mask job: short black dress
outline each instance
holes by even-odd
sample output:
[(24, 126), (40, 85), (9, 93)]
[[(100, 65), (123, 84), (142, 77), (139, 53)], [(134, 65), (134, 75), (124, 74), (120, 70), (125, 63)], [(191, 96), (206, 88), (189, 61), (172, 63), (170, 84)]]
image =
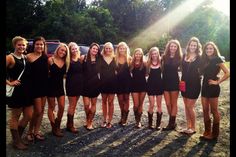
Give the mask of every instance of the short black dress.
[(64, 64), (61, 68), (59, 67), (53, 62), (53, 64), (49, 66), (49, 72), (50, 70), (48, 81), (48, 97), (59, 97), (65, 95), (64, 89), (64, 85), (63, 81), (65, 73), (66, 73), (66, 65)]
[(106, 64), (108, 63), (103, 59), (103, 57), (100, 58), (99, 68), (101, 83), (101, 87), (100, 89), (101, 93), (110, 94), (115, 94), (116, 92), (116, 81), (117, 83), (116, 78), (117, 78), (116, 75), (116, 66), (114, 57), (110, 64)]
[(67, 96), (78, 96), (82, 95), (83, 87), (83, 73), (82, 64), (79, 60), (77, 61), (71, 61), (70, 64), (69, 70), (68, 70), (66, 79), (66, 83), (65, 88), (66, 86), (66, 92)]
[(218, 64), (223, 63), (224, 61), (223, 59), (219, 57), (215, 57), (215, 58), (210, 59), (209, 63), (205, 68), (203, 72), (203, 81), (201, 95), (202, 97), (211, 98), (219, 97), (220, 91), (220, 86), (218, 85), (209, 85), (208, 82), (209, 79), (216, 80), (220, 79), (217, 76), (220, 70), (220, 68)]
[[(25, 63), (26, 63), (24, 72), (23, 73), (20, 79), (21, 80), (21, 84), (19, 86), (15, 86), (14, 91), (12, 95), (12, 97), (5, 99), (7, 100), (7, 104), (9, 108), (18, 108), (25, 107), (33, 105), (31, 97), (30, 84), (31, 86), (30, 77), (30, 68), (29, 63), (28, 63), (25, 58)], [(7, 79), (10, 80), (17, 80), (17, 79), (24, 68), (23, 58), (19, 59), (12, 55), (14, 57), (15, 63), (14, 67), (12, 68), (7, 68)]]
[(32, 81), (32, 86), (31, 84), (32, 90), (32, 96), (33, 98), (37, 98), (47, 96), (48, 86), (48, 67), (48, 59), (47, 55), (43, 54), (38, 58), (34, 62), (30, 63), (31, 68), (30, 72), (30, 76)]
[(163, 86), (162, 71), (160, 67), (156, 69), (152, 69), (151, 67), (149, 76), (148, 78), (147, 81), (147, 94), (150, 95), (162, 95), (163, 93)]
[(178, 72), (179, 64), (174, 62), (174, 58), (170, 58), (168, 63), (164, 63), (163, 68), (163, 77), (164, 87), (164, 91), (179, 91), (179, 77)]
[(147, 84), (145, 76), (146, 74), (146, 68), (145, 66), (141, 69), (138, 67), (134, 67), (132, 71), (131, 72), (132, 77), (131, 78), (131, 92), (146, 92), (146, 82)]
[(100, 80), (98, 76), (98, 62), (94, 61), (89, 61), (85, 55), (85, 59), (83, 63), (83, 90), (82, 95), (86, 97), (93, 98), (97, 97), (100, 93)]
[(117, 80), (116, 85), (117, 85), (116, 89), (117, 89), (116, 93), (119, 94), (128, 94), (130, 93), (130, 89), (131, 77), (128, 64), (126, 63), (122, 64), (118, 64), (117, 71)]
[(197, 99), (200, 93), (201, 87), (201, 78), (199, 69), (200, 67), (200, 57), (198, 57), (192, 62), (186, 62), (183, 56), (182, 65), (182, 75), (181, 80), (186, 82), (186, 90), (185, 92), (181, 91), (181, 95), (186, 98), (193, 99)]

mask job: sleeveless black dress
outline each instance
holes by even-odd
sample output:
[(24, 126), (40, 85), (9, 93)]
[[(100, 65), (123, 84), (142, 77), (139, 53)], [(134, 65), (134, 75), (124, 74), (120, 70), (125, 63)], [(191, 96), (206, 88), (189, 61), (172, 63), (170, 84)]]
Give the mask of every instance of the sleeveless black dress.
[(200, 93), (201, 87), (201, 78), (199, 70), (200, 66), (200, 57), (198, 57), (192, 62), (186, 62), (183, 56), (182, 65), (182, 75), (181, 80), (186, 82), (186, 91), (184, 92), (181, 91), (181, 95), (186, 98), (195, 99), (197, 99)]
[(138, 66), (138, 68), (136, 67), (135, 66), (131, 72), (132, 73), (131, 84), (131, 92), (146, 92), (146, 79), (145, 77), (146, 73), (146, 69), (144, 66), (141, 70)]
[(37, 98), (47, 96), (48, 86), (48, 59), (47, 55), (43, 54), (38, 58), (34, 62), (30, 63), (31, 68), (30, 75), (32, 82), (32, 86), (31, 84), (32, 90), (32, 96), (33, 98)]
[(163, 72), (164, 91), (179, 91), (179, 79), (178, 70), (179, 64), (175, 63), (174, 64), (174, 59), (172, 58), (170, 58), (169, 63), (164, 63), (163, 68), (164, 69)]
[(98, 76), (98, 62), (88, 61), (85, 56), (85, 59), (83, 63), (83, 90), (82, 95), (86, 97), (93, 98), (97, 97), (100, 93), (100, 80)]
[(130, 89), (131, 77), (128, 65), (129, 64), (125, 63), (123, 64), (118, 64), (117, 71), (116, 89), (117, 89), (116, 93), (119, 94), (126, 94), (130, 93)]
[(103, 57), (100, 58), (99, 68), (101, 83), (101, 87), (100, 89), (101, 93), (110, 94), (114, 94), (116, 91), (116, 68), (115, 59), (112, 60), (110, 64), (106, 64), (108, 63), (103, 59)]
[[(30, 68), (29, 63), (28, 63), (25, 58), (25, 63), (26, 63), (24, 72), (23, 73), (20, 79), (21, 80), (21, 84), (19, 86), (15, 86), (14, 91), (11, 98), (7, 98), (7, 104), (9, 108), (18, 108), (25, 107), (33, 105), (32, 101), (31, 97), (32, 99), (30, 88), (31, 83), (30, 80)], [(24, 68), (23, 58), (19, 59), (12, 55), (14, 57), (15, 63), (14, 67), (12, 68), (7, 68), (7, 79), (12, 80), (17, 80), (18, 77)]]
[(218, 64), (223, 63), (224, 61), (223, 59), (219, 57), (215, 57), (215, 58), (210, 59), (210, 61), (206, 68), (204, 69), (203, 74), (203, 81), (201, 95), (202, 97), (211, 98), (219, 97), (220, 91), (220, 86), (218, 85), (209, 85), (208, 82), (209, 79), (216, 80), (220, 79), (217, 76), (220, 70), (220, 68)]
[(162, 72), (160, 67), (156, 69), (152, 69), (151, 67), (149, 76), (147, 80), (147, 94), (150, 95), (162, 95), (163, 93), (163, 87)]
[(59, 67), (53, 62), (53, 64), (49, 66), (49, 72), (50, 70), (48, 81), (48, 97), (59, 97), (65, 95), (64, 89), (64, 85), (63, 81), (65, 73), (66, 73), (66, 65), (64, 64), (61, 68)]
[(66, 82), (66, 92), (67, 96), (78, 96), (82, 95), (83, 85), (83, 75), (82, 62), (81, 64), (79, 60), (75, 62), (73, 61), (71, 61), (69, 69), (67, 73)]

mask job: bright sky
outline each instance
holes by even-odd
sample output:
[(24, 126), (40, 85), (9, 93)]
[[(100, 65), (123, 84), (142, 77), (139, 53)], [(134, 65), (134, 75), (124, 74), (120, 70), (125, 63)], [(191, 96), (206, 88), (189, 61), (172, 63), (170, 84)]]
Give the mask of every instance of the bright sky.
[(229, 16), (230, 12), (230, 2), (229, 1), (231, 0), (215, 0), (213, 3), (213, 7), (218, 10), (222, 12), (226, 15)]

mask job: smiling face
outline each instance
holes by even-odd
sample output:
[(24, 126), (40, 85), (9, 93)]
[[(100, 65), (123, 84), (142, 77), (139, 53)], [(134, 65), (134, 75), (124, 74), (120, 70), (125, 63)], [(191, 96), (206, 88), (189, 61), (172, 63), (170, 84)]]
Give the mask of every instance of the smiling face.
[(67, 51), (66, 47), (62, 46), (58, 49), (57, 54), (60, 58), (64, 58), (66, 56), (67, 52)]
[(107, 55), (112, 55), (113, 48), (112, 45), (108, 44), (104, 46), (104, 54)]
[(79, 51), (79, 49), (77, 45), (72, 45), (70, 49), (71, 53), (71, 55), (76, 55)]
[(136, 60), (141, 60), (143, 56), (143, 54), (140, 50), (136, 50), (134, 54), (135, 61)]
[(125, 45), (121, 45), (118, 47), (118, 51), (120, 55), (126, 55), (127, 47), (126, 49)]
[(174, 43), (170, 43), (169, 49), (170, 51), (170, 56), (174, 57), (177, 51), (178, 47), (178, 45)]
[(41, 40), (39, 40), (35, 42), (34, 51), (35, 52), (43, 53), (42, 52), (44, 51), (45, 47), (44, 42)]
[(215, 50), (213, 46), (214, 45), (208, 44), (206, 47), (205, 52), (206, 50), (206, 55), (209, 57), (214, 55), (215, 54)]
[(25, 52), (27, 45), (25, 41), (23, 40), (18, 40), (15, 45), (15, 52), (23, 54)]
[(94, 56), (97, 55), (99, 48), (95, 45), (93, 45), (90, 50), (90, 54)]
[(191, 43), (190, 41), (189, 47), (189, 51), (192, 53), (196, 53), (197, 52), (198, 44), (197, 42), (193, 41)]

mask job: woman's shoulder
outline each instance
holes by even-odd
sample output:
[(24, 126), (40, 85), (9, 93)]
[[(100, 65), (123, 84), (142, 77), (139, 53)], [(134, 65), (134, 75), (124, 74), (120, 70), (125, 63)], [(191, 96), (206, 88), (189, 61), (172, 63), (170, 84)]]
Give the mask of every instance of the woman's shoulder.
[(216, 56), (218, 57), (214, 57), (212, 60), (212, 63), (217, 65), (221, 63), (224, 63), (225, 61), (223, 57), (221, 56)]

